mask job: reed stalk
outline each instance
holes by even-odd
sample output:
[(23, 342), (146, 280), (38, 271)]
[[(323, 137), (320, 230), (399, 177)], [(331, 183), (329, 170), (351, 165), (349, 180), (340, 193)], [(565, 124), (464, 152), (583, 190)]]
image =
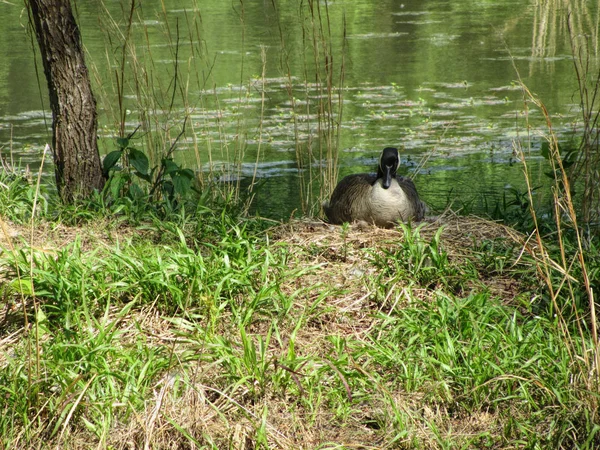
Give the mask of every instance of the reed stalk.
[[(294, 72), (289, 60), (290, 54), (281, 24), (279, 23), (281, 61), (280, 66), (287, 81), (286, 86), (294, 123), (296, 164), (298, 169), (299, 187), (302, 212), (306, 214), (318, 213), (320, 201), (329, 195), (337, 181), (339, 149), (343, 114), (343, 87), (345, 76), (346, 30), (345, 15), (341, 26), (341, 42), (338, 55), (334, 43), (336, 38), (333, 34), (328, 2), (309, 0), (300, 10), (300, 19), (302, 23), (303, 50), (302, 55), (302, 79), (304, 99), (299, 102), (295, 95), (295, 81), (298, 77)], [(301, 131), (306, 132), (306, 139), (301, 140)], [(273, 7), (277, 10), (277, 1), (272, 0)]]
[[(550, 116), (543, 102), (530, 92), (521, 80), (526, 114), (529, 102), (539, 109), (545, 119), (547, 128), (545, 138), (549, 145), (549, 159), (553, 172), (557, 174), (552, 188), (556, 236), (546, 236), (542, 232), (534, 205), (534, 197), (530, 171), (527, 164), (527, 155), (519, 143), (514, 144), (523, 165), (523, 171), (528, 191), (530, 210), (534, 225), (534, 230), (531, 237), (535, 244), (525, 243), (524, 249), (534, 258), (538, 275), (545, 284), (553, 310), (557, 317), (565, 346), (569, 351), (573, 367), (579, 367), (578, 374), (588, 392), (597, 393), (600, 379), (600, 351), (598, 339), (595, 294), (590, 282), (590, 278), (584, 250), (584, 236), (579, 226), (574, 200), (571, 194), (571, 185), (567, 170), (564, 165)], [(583, 286), (583, 291), (587, 301), (587, 319), (579, 314), (578, 296), (579, 286)], [(553, 243), (557, 243), (559, 248), (558, 257), (552, 255), (547, 247)], [(597, 411), (597, 396), (585, 396), (592, 405), (591, 411)], [(575, 313), (575, 323), (563, 313), (567, 309)], [(570, 331), (574, 325), (581, 339), (574, 339)], [(575, 240), (575, 251), (567, 251), (567, 244)], [(586, 347), (586, 336), (591, 336), (592, 348)], [(581, 279), (575, 278), (574, 273), (581, 273)]]
[(586, 232), (588, 241), (592, 235), (598, 235), (600, 227), (600, 126), (600, 68), (596, 62), (598, 49), (594, 34), (586, 35), (578, 31), (575, 14), (571, 14), (568, 21), (571, 49), (579, 96), (579, 104), (581, 111), (581, 124), (582, 128), (579, 132), (581, 140), (573, 166), (569, 168), (567, 175), (573, 187), (580, 191), (578, 196), (581, 202), (580, 213), (580, 221)]
[[(121, 17), (113, 16), (115, 9), (102, 2), (102, 21), (107, 47), (104, 64), (114, 73), (107, 78), (90, 59), (99, 93), (98, 97), (110, 123), (121, 137), (127, 135), (126, 129), (141, 125), (138, 145), (148, 154), (152, 167), (165, 156), (188, 117), (201, 116), (200, 120), (188, 120), (181, 144), (192, 152), (188, 155), (179, 153), (185, 161), (195, 160), (198, 183), (203, 186), (211, 182), (211, 193), (239, 201), (248, 144), (248, 133), (255, 128), (258, 137), (249, 190), (252, 196), (257, 180), (258, 168), (265, 151), (264, 134), (264, 121), (267, 104), (266, 91), (268, 65), (266, 49), (261, 50), (259, 83), (246, 76), (246, 5), (242, 1), (235, 8), (240, 24), (240, 42), (239, 79), (230, 93), (224, 92), (212, 72), (218, 63), (217, 56), (211, 57), (205, 41), (200, 9), (185, 11), (183, 20), (174, 20), (169, 16), (165, 2), (161, 0), (157, 14), (172, 60), (168, 86), (159, 72), (165, 67), (153, 42), (156, 28), (149, 30), (147, 13), (137, 0), (122, 0)], [(286, 85), (293, 130), (301, 209), (304, 214), (317, 214), (322, 199), (328, 196), (337, 182), (339, 149), (343, 114), (343, 89), (345, 74), (346, 31), (345, 16), (342, 24), (332, 24), (328, 3), (311, 0), (298, 9), (299, 27), (297, 31), (303, 36), (302, 64), (289, 64), (292, 50), (288, 48), (280, 22), (281, 68), (287, 81)], [(253, 110), (250, 100), (261, 100), (254, 118), (244, 112)], [(104, 152), (108, 153), (114, 145), (107, 140), (104, 144)], [(252, 99), (253, 90), (258, 87), (260, 99)], [(271, 5), (277, 16), (278, 2), (273, 0)], [(231, 111), (224, 102), (236, 101)], [(303, 94), (298, 98), (298, 86), (302, 86)], [(217, 185), (211, 181), (225, 180)]]
[(248, 190), (252, 193), (256, 182), (258, 166), (260, 162), (263, 137), (263, 130), (265, 107), (265, 101), (266, 85), (265, 85), (267, 61), (266, 50), (265, 46), (261, 46), (261, 60), (262, 66), (260, 82), (260, 93), (261, 97), (260, 108), (260, 114), (258, 132), (258, 139), (256, 156), (251, 184)]

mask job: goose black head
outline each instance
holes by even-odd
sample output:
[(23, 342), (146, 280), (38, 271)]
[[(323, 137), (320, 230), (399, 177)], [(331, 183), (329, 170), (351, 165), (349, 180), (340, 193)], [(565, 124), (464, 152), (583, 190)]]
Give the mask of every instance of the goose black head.
[(387, 147), (383, 151), (380, 157), (377, 178), (382, 178), (382, 187), (387, 190), (390, 186), (392, 181), (396, 176), (397, 171), (399, 163), (399, 156), (397, 148)]

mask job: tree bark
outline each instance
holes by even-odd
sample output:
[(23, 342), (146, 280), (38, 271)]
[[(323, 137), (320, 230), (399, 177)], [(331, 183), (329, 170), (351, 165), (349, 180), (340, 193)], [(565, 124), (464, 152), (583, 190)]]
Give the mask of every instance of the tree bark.
[(27, 0), (40, 50), (49, 91), (49, 96), (52, 113), (52, 146), (54, 157), (56, 182), (60, 197), (65, 202), (70, 202), (87, 197), (95, 190), (101, 190), (105, 182), (97, 144), (97, 123), (96, 106), (82, 49), (80, 33), (71, 9), (70, 0)]

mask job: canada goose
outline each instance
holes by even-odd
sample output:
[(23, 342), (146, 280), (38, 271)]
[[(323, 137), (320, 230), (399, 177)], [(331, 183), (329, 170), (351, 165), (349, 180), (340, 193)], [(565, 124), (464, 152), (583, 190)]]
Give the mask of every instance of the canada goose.
[(414, 183), (409, 179), (396, 174), (399, 163), (399, 157), (397, 148), (386, 147), (380, 156), (377, 174), (361, 173), (346, 176), (339, 182), (334, 190), (330, 201), (323, 204), (325, 213), (330, 223), (339, 224), (346, 222), (363, 221), (382, 227), (391, 227), (400, 220), (405, 222), (411, 220), (419, 221), (423, 219), (426, 208), (425, 204), (420, 200)]

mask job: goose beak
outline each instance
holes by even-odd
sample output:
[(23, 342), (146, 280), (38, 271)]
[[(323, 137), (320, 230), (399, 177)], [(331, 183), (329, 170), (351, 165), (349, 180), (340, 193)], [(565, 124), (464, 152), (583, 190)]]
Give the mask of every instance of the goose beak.
[(392, 175), (392, 167), (386, 165), (385, 167), (383, 180), (382, 187), (387, 190), (390, 186), (393, 178)]

